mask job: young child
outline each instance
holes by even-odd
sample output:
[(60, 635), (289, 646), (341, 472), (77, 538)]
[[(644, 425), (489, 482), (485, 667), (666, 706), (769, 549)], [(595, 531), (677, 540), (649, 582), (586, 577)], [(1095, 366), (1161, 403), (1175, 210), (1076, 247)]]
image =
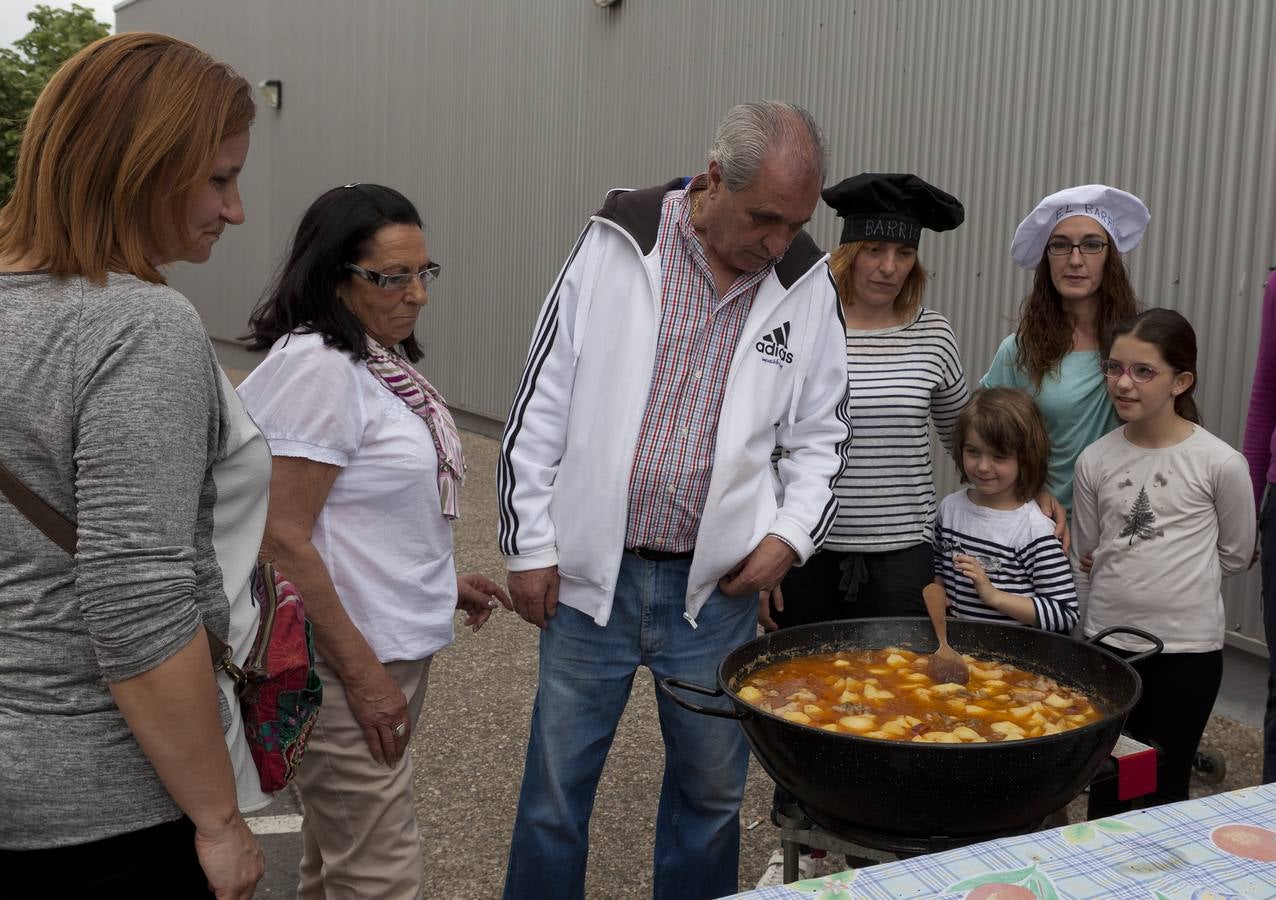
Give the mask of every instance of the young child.
[(1053, 522), (1043, 514), (1033, 499), (1045, 485), (1050, 445), (1041, 414), (1028, 394), (1012, 387), (977, 390), (955, 425), (952, 453), (967, 487), (947, 496), (940, 502), (935, 525), (935, 579), (945, 590), (955, 617), (993, 622), (1014, 622), (1066, 634), (1078, 621), (1077, 599), (1069, 560), (1054, 532)]
[[(1090, 598), (1082, 631), (1089, 637), (1112, 625), (1133, 624), (1164, 640), (1165, 652), (1134, 664), (1143, 680), (1143, 695), (1125, 725), (1135, 738), (1158, 745), (1164, 753), (1156, 792), (1149, 799), (1152, 804), (1187, 800), (1192, 761), (1221, 683), (1225, 621), (1220, 586), (1223, 577), (1246, 569), (1255, 545), (1255, 510), (1247, 463), (1241, 454), (1202, 428), (1192, 395), (1196, 379), (1196, 336), (1181, 314), (1167, 309), (1151, 309), (1117, 326), (1102, 351), (1102, 370), (1119, 416), (1124, 424), (1083, 450), (1075, 467), (1074, 537), (1079, 555), (1092, 557)], [(1105, 646), (1126, 657), (1147, 647), (1139, 639), (1116, 635), (1105, 639)]]

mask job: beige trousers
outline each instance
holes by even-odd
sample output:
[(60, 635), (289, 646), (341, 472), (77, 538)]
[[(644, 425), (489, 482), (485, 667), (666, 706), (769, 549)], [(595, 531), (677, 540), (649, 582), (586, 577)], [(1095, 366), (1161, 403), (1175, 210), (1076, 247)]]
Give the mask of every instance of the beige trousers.
[[(303, 853), (299, 869), (298, 900), (420, 900), (423, 896), (423, 869), (415, 811), (411, 757), (407, 752), (392, 769), (377, 763), (371, 757), (362, 729), (351, 713), (342, 682), (331, 668), (320, 662), (316, 665), (323, 684), (323, 704), (295, 781), (303, 803)], [(431, 659), (385, 663), (386, 672), (398, 683), (407, 699), (413, 732), (418, 721), (426, 689)]]

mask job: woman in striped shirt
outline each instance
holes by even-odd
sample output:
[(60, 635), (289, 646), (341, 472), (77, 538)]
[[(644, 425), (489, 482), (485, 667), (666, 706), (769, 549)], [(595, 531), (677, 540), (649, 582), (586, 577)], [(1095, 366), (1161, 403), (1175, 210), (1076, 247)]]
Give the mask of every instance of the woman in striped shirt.
[(823, 192), (824, 199), (845, 221), (840, 244), (830, 260), (846, 323), (846, 347), (853, 430), (851, 457), (836, 486), (839, 515), (822, 549), (801, 568), (792, 569), (774, 600), (775, 614), (764, 604), (759, 617), (767, 628), (855, 617), (925, 615), (920, 591), (930, 579), (932, 528), (936, 507), (930, 444), (930, 422), (946, 447), (955, 421), (968, 398), (957, 342), (946, 318), (921, 304), (928, 275), (916, 256), (921, 230), (947, 231), (960, 225), (965, 214), (959, 201), (914, 175), (866, 173), (847, 179)]
[[(926, 615), (921, 591), (932, 579), (932, 529), (936, 511), (929, 429), (932, 420), (945, 447), (950, 444), (953, 426), (968, 398), (957, 342), (945, 317), (921, 305), (928, 274), (917, 259), (917, 247), (922, 228), (943, 232), (960, 226), (965, 214), (960, 201), (914, 175), (862, 173), (825, 190), (821, 196), (845, 221), (839, 246), (831, 255), (830, 268), (839, 293), (846, 330), (846, 346), (852, 426), (851, 456), (835, 487), (839, 514), (824, 544), (802, 567), (792, 568), (777, 590), (760, 599), (759, 622), (767, 629), (849, 618)], [(783, 883), (783, 850), (775, 850), (757, 887)], [(798, 867), (803, 878), (814, 873), (813, 855), (803, 846)], [(792, 798), (777, 786), (773, 804), (774, 822)]]

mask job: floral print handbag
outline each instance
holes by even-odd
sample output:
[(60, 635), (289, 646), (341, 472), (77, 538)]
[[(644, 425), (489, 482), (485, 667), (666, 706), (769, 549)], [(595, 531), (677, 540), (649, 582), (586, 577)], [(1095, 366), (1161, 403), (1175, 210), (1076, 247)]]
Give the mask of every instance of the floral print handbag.
[[(225, 671), (234, 682), (243, 715), (245, 733), (264, 793), (273, 793), (282, 789), (294, 776), (322, 703), (322, 685), (315, 667), (315, 652), (310, 623), (306, 620), (301, 595), (268, 561), (259, 561), (252, 576), (251, 593), (260, 612), (257, 635), (243, 667), (233, 664), (230, 647), (208, 630), (206, 634), (215, 671)], [(38, 529), (70, 555), (76, 554), (76, 523), (50, 506), (0, 463), (0, 491)]]
[(315, 647), (310, 624), (305, 617), (302, 599), (295, 586), (280, 574), (270, 562), (260, 560), (252, 576), (252, 594), (260, 612), (258, 632), (243, 667), (235, 665), (225, 644), (209, 634), (216, 670), (225, 672), (233, 681), (243, 716), (245, 733), (264, 793), (281, 791), (294, 777), (322, 703), (322, 684), (315, 667)]

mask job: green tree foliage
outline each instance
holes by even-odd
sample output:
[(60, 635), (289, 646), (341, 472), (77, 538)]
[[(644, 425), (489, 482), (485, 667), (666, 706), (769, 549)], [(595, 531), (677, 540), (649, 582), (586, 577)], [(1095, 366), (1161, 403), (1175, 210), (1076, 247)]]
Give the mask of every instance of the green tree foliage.
[(96, 20), (91, 9), (72, 3), (69, 10), (38, 5), (26, 16), (33, 26), (27, 35), (14, 42), (12, 48), (0, 48), (0, 203), (7, 199), (12, 187), (23, 127), (35, 100), (50, 77), (63, 62), (84, 46), (108, 34), (111, 27)]

